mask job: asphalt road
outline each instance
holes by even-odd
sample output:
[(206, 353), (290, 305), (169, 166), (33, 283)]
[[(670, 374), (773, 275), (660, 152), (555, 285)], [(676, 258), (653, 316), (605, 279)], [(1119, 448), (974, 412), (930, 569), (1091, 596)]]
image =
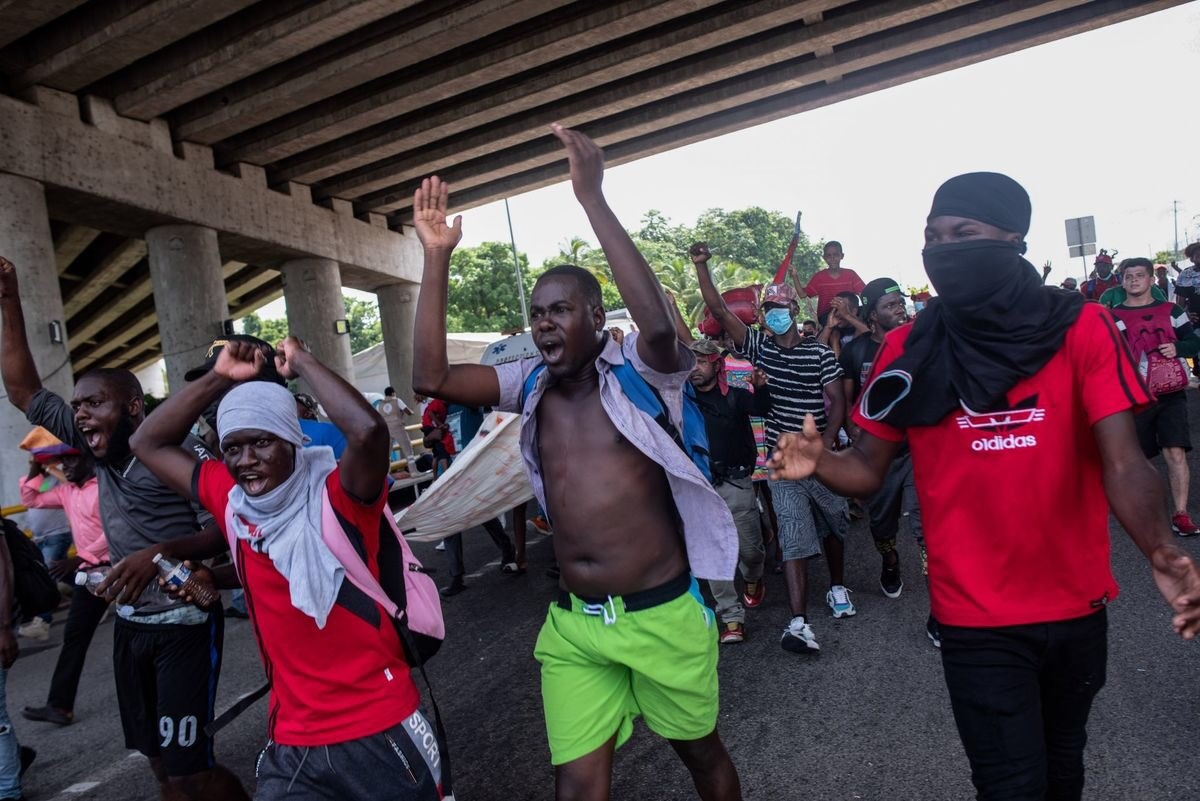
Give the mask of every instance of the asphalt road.
[[(782, 576), (769, 575), (765, 605), (749, 613), (747, 642), (721, 649), (721, 732), (737, 765), (746, 799), (972, 799), (967, 763), (954, 728), (937, 655), (923, 633), (928, 601), (911, 539), (901, 542), (906, 586), (901, 598), (891, 601), (878, 592), (878, 558), (861, 521), (847, 543), (847, 581), (858, 609), (857, 617), (834, 622), (814, 596), (812, 620), (823, 650), (817, 659), (782, 652), (777, 639), (787, 621)], [(528, 575), (513, 578), (499, 574), (496, 549), (480, 531), (466, 536), (470, 589), (445, 604), (449, 638), (429, 671), (450, 733), (459, 800), (553, 799), (553, 776), (542, 721), (533, 644), (555, 585), (543, 572), (553, 562), (550, 540), (531, 542)], [(1155, 590), (1144, 560), (1114, 521), (1113, 560), (1122, 595), (1112, 604), (1108, 680), (1095, 705), (1089, 728), (1087, 799), (1200, 799), (1200, 779), (1195, 756), (1200, 737), (1200, 695), (1197, 688), (1199, 642), (1185, 643), (1170, 633), (1169, 611)], [(25, 650), (8, 677), (8, 707), (22, 741), (40, 753), (25, 780), (26, 797), (35, 801), (78, 799), (150, 801), (158, 796), (144, 759), (123, 748), (112, 677), (110, 621), (97, 634), (83, 679), (74, 725), (61, 729), (19, 718), (23, 705), (42, 705), (63, 629), (60, 611), (47, 646), (22, 641)], [(639, 724), (631, 741), (617, 753), (613, 799), (694, 799), (688, 776), (669, 747)], [(228, 623), (218, 709), (260, 684), (263, 676), (249, 623), (235, 620)], [(219, 735), (216, 755), (252, 788), (255, 759), (265, 737), (265, 702), (260, 702)], [(443, 556), (422, 544), (417, 552), (427, 565), (444, 569)], [(822, 598), (828, 577), (819, 561), (811, 573)], [(1200, 558), (1200, 538), (1180, 541)], [(1192, 421), (1200, 421), (1200, 396), (1193, 395)], [(1200, 464), (1192, 459), (1194, 494)]]

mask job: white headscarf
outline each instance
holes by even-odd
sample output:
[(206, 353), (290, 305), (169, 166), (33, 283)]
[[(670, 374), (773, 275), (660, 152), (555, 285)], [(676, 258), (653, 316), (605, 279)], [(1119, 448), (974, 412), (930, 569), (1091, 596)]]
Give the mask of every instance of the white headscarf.
[(294, 446), (294, 470), (287, 480), (271, 491), (259, 496), (248, 496), (240, 486), (235, 486), (228, 495), (236, 537), (247, 541), (256, 550), (267, 555), (288, 582), (292, 606), (315, 619), (318, 628), (323, 628), (335, 602), (344, 576), (344, 568), (324, 543), (321, 530), (322, 500), (327, 479), (337, 465), (331, 447), (303, 448), (306, 438), (300, 429), (294, 398), (287, 389), (271, 382), (254, 381), (238, 385), (221, 400), (217, 416), (217, 428), (220, 441), (235, 431), (251, 429), (267, 432)]

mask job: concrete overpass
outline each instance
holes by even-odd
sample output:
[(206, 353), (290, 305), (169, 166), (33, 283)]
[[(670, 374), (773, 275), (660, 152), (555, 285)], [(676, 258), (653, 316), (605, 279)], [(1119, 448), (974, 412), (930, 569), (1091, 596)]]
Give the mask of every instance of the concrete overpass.
[[(0, 0), (0, 251), (19, 264), (36, 358), (56, 390), (67, 391), (74, 375), (98, 365), (137, 368), (165, 354), (173, 384), (229, 320), (285, 294), (291, 323), (325, 360), (350, 373), (348, 337), (334, 333), (342, 285), (379, 293), (394, 384), (408, 386), (407, 352), (420, 249), (404, 228), (415, 183), (434, 170), (454, 184), (456, 204), (467, 208), (565, 179), (565, 163), (545, 127), (552, 120), (582, 128), (605, 146), (610, 163), (619, 163), (1175, 5), (1182, 0), (937, 0), (614, 0)], [(6, 444), (22, 423), (0, 416), (0, 436)], [(66, 333), (61, 344), (48, 335), (52, 322)]]

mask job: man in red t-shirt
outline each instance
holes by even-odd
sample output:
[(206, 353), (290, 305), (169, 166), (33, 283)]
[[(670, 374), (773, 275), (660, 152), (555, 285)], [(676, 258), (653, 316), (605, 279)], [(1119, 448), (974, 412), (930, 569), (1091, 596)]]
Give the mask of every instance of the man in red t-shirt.
[(862, 429), (850, 450), (827, 452), (810, 418), (799, 433), (784, 434), (769, 465), (777, 478), (816, 477), (841, 494), (865, 496), (875, 491), (906, 436), (925, 523), (932, 611), (941, 625), (943, 667), (954, 713), (980, 799), (1080, 799), (1084, 782), (1083, 753), (1090, 704), (1105, 680), (1107, 639), (1106, 606), (1118, 593), (1109, 565), (1108, 505), (1149, 560), (1158, 588), (1175, 612), (1173, 627), (1187, 640), (1200, 633), (1200, 572), (1189, 555), (1172, 543), (1160, 483), (1138, 445), (1132, 410), (1151, 400), (1111, 318), (1103, 308), (1042, 284), (1036, 269), (1021, 257), (1031, 212), (1028, 195), (1013, 179), (993, 173), (973, 173), (949, 180), (938, 190), (925, 228), (924, 266), (938, 294), (915, 323), (887, 334), (852, 420)]
[[(385, 610), (345, 577), (345, 569), (325, 543), (323, 505), (326, 499), (377, 581), (381, 531), (386, 532), (386, 481), (390, 440), (385, 422), (356, 390), (313, 357), (298, 339), (289, 337), (279, 344), (275, 367), (284, 379), (304, 378), (348, 442), (339, 463), (328, 446), (306, 448), (291, 394), (283, 386), (256, 380), (265, 362), (262, 350), (244, 342), (228, 342), (211, 370), (165, 402), (130, 441), (137, 457), (173, 489), (204, 504), (237, 547), (233, 555), (271, 686), (269, 744), (258, 762), (256, 799), (326, 799), (430, 801), (441, 797), (440, 753), (423, 715), (397, 631)], [(179, 444), (191, 423), (216, 398), (221, 398), (216, 421), (222, 460), (200, 463)], [(223, 583), (206, 568), (193, 568), (197, 580)], [(314, 746), (326, 751), (321, 759), (304, 759)]]
[(840, 266), (844, 256), (842, 247), (839, 242), (831, 240), (824, 246), (823, 257), (828, 269), (819, 270), (810, 280), (804, 289), (805, 296), (817, 298), (817, 314), (819, 323), (824, 327), (833, 300), (839, 293), (850, 292), (859, 295), (866, 285), (855, 271)]

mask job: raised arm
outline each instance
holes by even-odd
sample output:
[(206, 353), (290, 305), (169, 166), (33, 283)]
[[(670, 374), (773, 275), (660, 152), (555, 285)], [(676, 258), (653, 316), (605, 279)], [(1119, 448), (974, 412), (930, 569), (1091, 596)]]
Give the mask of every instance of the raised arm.
[(678, 340), (688, 345), (696, 340), (691, 329), (685, 321), (678, 307), (676, 300), (673, 295), (669, 290), (663, 290), (667, 298)]
[(291, 335), (278, 344), (276, 366), (280, 376), (287, 380), (300, 377), (307, 383), (333, 423), (344, 436), (347, 444), (339, 463), (342, 487), (353, 497), (369, 504), (378, 498), (383, 489), (390, 463), (390, 438), (386, 423), (361, 393), (312, 355), (299, 339)]
[(712, 254), (706, 242), (698, 242), (690, 246), (689, 255), (697, 272), (698, 281), (703, 299), (707, 307), (731, 338), (737, 347), (741, 348), (745, 343), (747, 327), (728, 307), (712, 280), (707, 264)]
[(414, 353), (412, 382), (415, 393), (472, 406), (496, 406), (500, 400), (500, 389), (495, 370), (483, 365), (449, 365), (446, 351), (446, 317), (450, 258), (461, 237), (461, 216), (456, 216), (452, 225), (446, 225), (449, 186), (435, 176), (424, 180), (414, 194), (414, 226), (424, 251), (424, 264), (413, 333)]
[(1127, 533), (1150, 562), (1157, 587), (1175, 613), (1173, 628), (1186, 639), (1193, 639), (1200, 631), (1200, 572), (1190, 555), (1174, 543), (1170, 534), (1161, 480), (1143, 455), (1138, 445), (1132, 412), (1122, 412), (1101, 419), (1093, 427), (1102, 462), (1105, 491), (1112, 510)]
[(131, 437), (130, 444), (135, 456), (177, 494), (196, 501), (192, 482), (197, 463), (196, 455), (181, 445), (193, 424), (210, 405), (232, 388), (236, 380), (228, 374), (231, 363), (238, 368), (234, 373), (241, 381), (254, 378), (265, 361), (265, 355), (250, 343), (230, 341), (222, 350), (214, 368), (195, 380), (187, 383), (159, 406), (152, 415), (147, 416)]
[(679, 368), (680, 360), (677, 334), (667, 299), (657, 278), (605, 200), (602, 190), (604, 164), (602, 150), (585, 134), (554, 124), (552, 130), (566, 148), (574, 194), (586, 213), (607, 259), (619, 291), (640, 333), (637, 342), (638, 354), (648, 366), (659, 372), (673, 372)]
[(9, 401), (23, 412), (27, 410), (35, 394), (43, 387), (28, 344), (15, 266), (6, 259), (0, 256), (0, 372)]

